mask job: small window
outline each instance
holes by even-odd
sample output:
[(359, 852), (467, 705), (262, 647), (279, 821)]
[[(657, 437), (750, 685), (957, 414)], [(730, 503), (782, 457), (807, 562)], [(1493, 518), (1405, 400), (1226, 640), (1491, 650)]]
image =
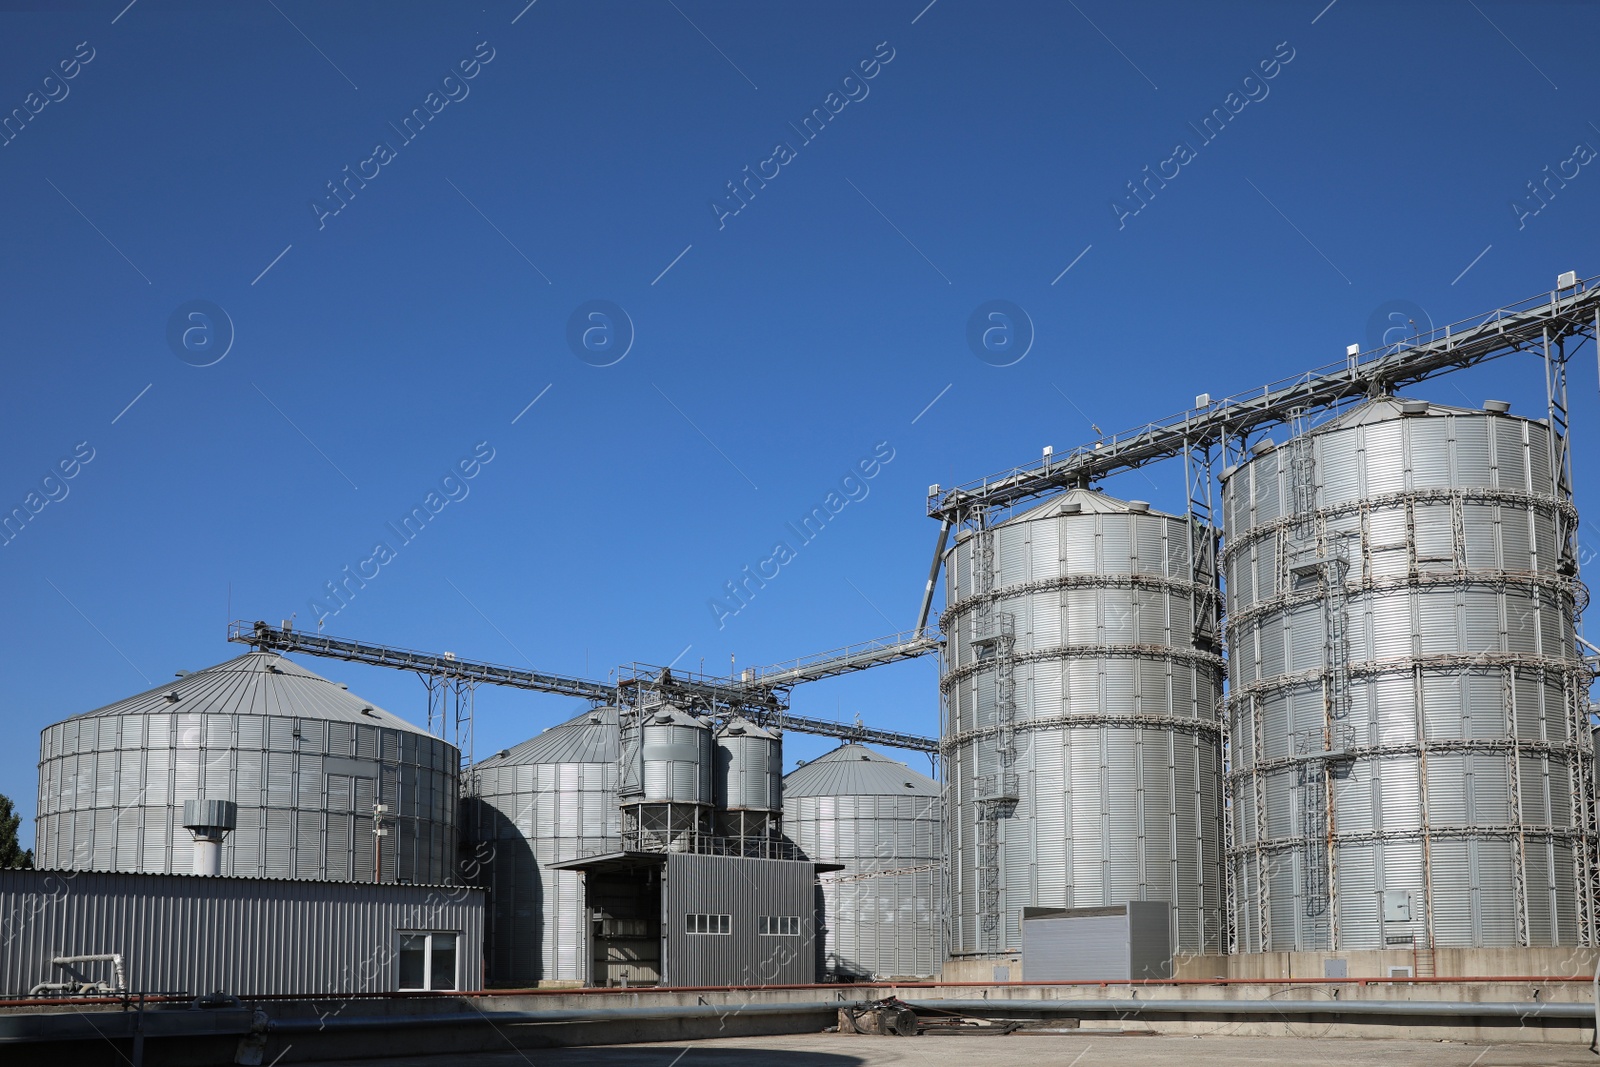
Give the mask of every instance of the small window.
[(399, 937), (399, 989), (403, 991), (440, 991), (457, 989), (457, 932), (400, 932)]
[(800, 916), (791, 915), (789, 916), (761, 916), (758, 920), (758, 934), (768, 936), (800, 936)]
[(731, 935), (731, 915), (723, 914), (689, 913), (686, 917), (686, 933), (693, 935)]

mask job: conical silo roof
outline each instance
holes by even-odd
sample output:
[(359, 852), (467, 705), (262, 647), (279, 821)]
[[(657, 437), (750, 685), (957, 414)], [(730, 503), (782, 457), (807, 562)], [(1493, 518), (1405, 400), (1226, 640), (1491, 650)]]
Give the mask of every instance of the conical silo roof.
[(1047, 518), (1063, 514), (1092, 513), (1113, 514), (1146, 513), (1172, 517), (1169, 513), (1153, 510), (1147, 501), (1123, 500), (1092, 489), (1073, 488), (1051, 497), (1042, 504), (1007, 519), (1007, 523)]
[(905, 795), (938, 796), (941, 788), (936, 781), (913, 770), (905, 764), (858, 744), (847, 744), (790, 772), (784, 779), (784, 794), (786, 798), (813, 796), (867, 795)]
[(615, 708), (603, 707), (588, 710), (566, 721), (546, 729), (534, 737), (480, 761), (477, 766), (482, 769), (521, 765), (567, 763), (614, 763), (619, 759), (620, 739), (618, 714)]
[(293, 717), (359, 723), (427, 735), (425, 730), (348, 691), (345, 687), (308, 670), (275, 652), (253, 651), (228, 661), (184, 676), (150, 690), (71, 718), (118, 717), (146, 714), (189, 714)]

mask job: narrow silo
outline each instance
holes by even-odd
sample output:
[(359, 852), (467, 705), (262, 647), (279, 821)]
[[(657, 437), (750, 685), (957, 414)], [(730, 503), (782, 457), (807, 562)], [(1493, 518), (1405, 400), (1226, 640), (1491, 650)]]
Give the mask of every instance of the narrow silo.
[(628, 847), (652, 851), (695, 851), (711, 831), (711, 815), (715, 801), (714, 778), (715, 756), (711, 722), (669, 705), (662, 705), (638, 711), (638, 780), (642, 791), (622, 798), (624, 810), (624, 839)]
[(1577, 522), (1545, 423), (1516, 417), (1499, 401), (1474, 411), (1382, 396), (1225, 472), (1232, 800), (1237, 951), (1398, 948), (1413, 951), (1426, 970), (1434, 947), (1576, 945), (1586, 931), (1585, 831), (1588, 743), (1583, 714), (1587, 681), (1574, 641), (1575, 564), (1568, 535)]
[(786, 835), (810, 862), (843, 864), (843, 870), (820, 875), (821, 918), (818, 940), (822, 974), (837, 981), (861, 977), (924, 978), (937, 974), (942, 960), (940, 900), (942, 839), (939, 783), (896, 761), (860, 745), (848, 744), (789, 773), (783, 781), (784, 827)]
[(1210, 644), (1214, 628), (1204, 612), (1215, 576), (1193, 565), (1195, 536), (1188, 520), (1085, 489), (1072, 489), (1005, 521), (968, 528), (946, 555), (947, 601), (942, 684), (950, 865), (950, 955), (995, 956), (1019, 949), (1021, 912), (1026, 907), (1093, 907), (1138, 900), (1170, 904), (1177, 951), (1223, 953), (1220, 690), (1222, 661)]
[(546, 869), (550, 863), (619, 850), (620, 829), (615, 780), (619, 748), (618, 716), (615, 708), (598, 708), (584, 713), (477, 763), (477, 796), (463, 801), (462, 825), (468, 871), (489, 891), (485, 952), (489, 983), (501, 987), (581, 982), (586, 978), (589, 940), (582, 874)]
[(735, 852), (754, 855), (768, 855), (781, 837), (781, 819), (783, 808), (782, 742), (780, 736), (736, 715), (724, 723), (715, 733), (715, 757), (716, 835), (729, 840)]
[[(238, 823), (221, 845), (220, 874), (230, 876), (374, 881), (380, 861), (383, 880), (444, 885), (455, 877), (459, 753), (455, 747), (273, 652), (252, 652), (138, 695), (47, 727), (41, 737), (37, 862), (44, 868), (187, 874), (193, 867), (194, 837), (184, 826), (187, 801), (232, 801)], [(385, 804), (386, 836), (374, 836), (374, 806)]]

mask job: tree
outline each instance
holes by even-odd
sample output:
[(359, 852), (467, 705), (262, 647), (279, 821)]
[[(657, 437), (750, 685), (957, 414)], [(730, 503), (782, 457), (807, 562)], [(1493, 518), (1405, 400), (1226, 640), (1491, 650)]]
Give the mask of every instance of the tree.
[(13, 802), (5, 794), (0, 794), (0, 868), (33, 868), (33, 850), (24, 850), (20, 848), (17, 832), (21, 822), (20, 816), (15, 813)]

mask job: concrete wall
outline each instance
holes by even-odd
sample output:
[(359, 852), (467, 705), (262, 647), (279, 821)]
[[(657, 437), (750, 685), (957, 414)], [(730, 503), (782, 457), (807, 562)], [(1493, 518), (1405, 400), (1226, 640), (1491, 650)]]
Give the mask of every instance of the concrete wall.
[[(1391, 967), (1410, 967), (1414, 978), (1419, 961), (1408, 949), (1261, 953), (1230, 956), (1182, 956), (1174, 958), (1174, 979), (1201, 980), (1218, 978), (1276, 980), (1326, 978), (1326, 960), (1344, 961), (1347, 979), (1389, 979)], [(1434, 955), (1434, 977), (1565, 977), (1593, 975), (1600, 950), (1589, 948), (1436, 948)], [(971, 980), (989, 980), (984, 976)]]

